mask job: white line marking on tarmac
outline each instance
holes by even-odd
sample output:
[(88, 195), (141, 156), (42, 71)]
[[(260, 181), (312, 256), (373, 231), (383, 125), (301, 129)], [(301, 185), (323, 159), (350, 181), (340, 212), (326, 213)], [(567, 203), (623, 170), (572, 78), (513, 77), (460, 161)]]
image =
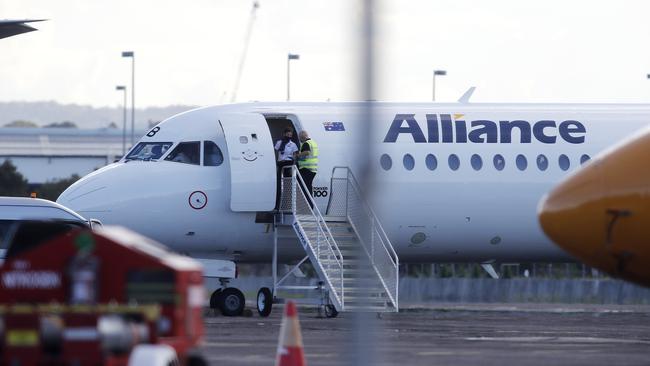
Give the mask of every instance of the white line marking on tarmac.
[(471, 355), (475, 355), (480, 354), (480, 352), (472, 351), (462, 352), (464, 351), (425, 351), (421, 352), (417, 352), (416, 355), (421, 356), (450, 356)]
[(566, 343), (606, 343), (629, 344), (650, 344), (650, 341), (630, 339), (607, 338), (587, 337), (538, 337), (532, 336), (530, 337), (468, 337), (463, 339), (470, 341), (486, 341), (509, 342), (539, 342), (544, 341)]
[(221, 343), (213, 342), (203, 342), (203, 346), (208, 347), (219, 347), (223, 348), (228, 347), (250, 347), (254, 345), (251, 343), (235, 343), (225, 342)]

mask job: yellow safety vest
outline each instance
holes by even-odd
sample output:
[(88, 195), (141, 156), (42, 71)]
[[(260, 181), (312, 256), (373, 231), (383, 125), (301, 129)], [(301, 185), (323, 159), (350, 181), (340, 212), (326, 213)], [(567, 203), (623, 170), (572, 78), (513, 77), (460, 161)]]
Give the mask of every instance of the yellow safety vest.
[(307, 169), (315, 173), (317, 172), (318, 160), (318, 147), (315, 141), (311, 139), (304, 142), (310, 146), (310, 155), (303, 157), (299, 158), (298, 163), (298, 169)]

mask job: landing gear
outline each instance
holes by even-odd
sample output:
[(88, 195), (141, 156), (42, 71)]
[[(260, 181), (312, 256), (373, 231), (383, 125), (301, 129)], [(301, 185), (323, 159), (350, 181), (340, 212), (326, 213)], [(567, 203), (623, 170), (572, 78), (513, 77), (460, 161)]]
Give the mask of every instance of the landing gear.
[(258, 312), (261, 317), (268, 317), (270, 314), (272, 309), (273, 297), (271, 290), (267, 287), (263, 287), (258, 291), (257, 298), (257, 308)]
[(212, 294), (210, 298), (210, 308), (214, 309), (218, 309), (219, 307), (219, 298), (222, 291), (221, 287), (220, 289), (216, 289)]
[(218, 289), (213, 292), (210, 299), (210, 308), (219, 309), (224, 316), (242, 316), (245, 305), (245, 298), (242, 292), (235, 288), (230, 287), (223, 289)]
[(324, 312), (326, 317), (329, 318), (335, 318), (337, 317), (339, 313), (334, 306), (335, 305), (327, 304), (325, 305), (324, 306)]
[(223, 289), (219, 298), (219, 307), (223, 315), (228, 316), (242, 316), (245, 305), (245, 299), (243, 294), (240, 290), (231, 287)]

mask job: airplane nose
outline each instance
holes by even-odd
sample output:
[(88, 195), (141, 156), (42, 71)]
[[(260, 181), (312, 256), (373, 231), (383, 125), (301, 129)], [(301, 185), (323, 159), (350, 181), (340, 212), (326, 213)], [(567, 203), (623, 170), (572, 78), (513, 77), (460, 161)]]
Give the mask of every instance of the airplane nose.
[(577, 257), (594, 257), (599, 249), (604, 249), (605, 231), (601, 229), (606, 223), (606, 217), (603, 204), (604, 185), (602, 171), (602, 164), (598, 161), (592, 161), (571, 178), (563, 182), (550, 192), (540, 205), (539, 220), (544, 231), (553, 241), (566, 251)]
[(650, 276), (650, 268), (646, 265), (650, 257), (650, 228), (648, 224), (650, 217), (650, 170), (645, 167), (650, 156), (650, 132), (639, 136), (595, 159), (555, 188), (548, 195), (541, 203), (539, 209), (539, 221), (545, 233), (558, 245), (566, 251), (591, 266), (615, 275), (640, 283), (647, 283)]

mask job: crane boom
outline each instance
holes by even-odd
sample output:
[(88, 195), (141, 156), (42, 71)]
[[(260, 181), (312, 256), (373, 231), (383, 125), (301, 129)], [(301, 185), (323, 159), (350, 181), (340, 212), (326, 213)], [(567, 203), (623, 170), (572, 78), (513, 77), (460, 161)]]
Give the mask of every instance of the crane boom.
[(243, 47), (239, 65), (233, 89), (231, 96), (231, 102), (235, 102), (236, 100), (238, 89), (247, 55), (251, 37), (257, 9), (259, 8), (259, 1), (253, 1), (253, 5), (251, 11), (247, 28)]

